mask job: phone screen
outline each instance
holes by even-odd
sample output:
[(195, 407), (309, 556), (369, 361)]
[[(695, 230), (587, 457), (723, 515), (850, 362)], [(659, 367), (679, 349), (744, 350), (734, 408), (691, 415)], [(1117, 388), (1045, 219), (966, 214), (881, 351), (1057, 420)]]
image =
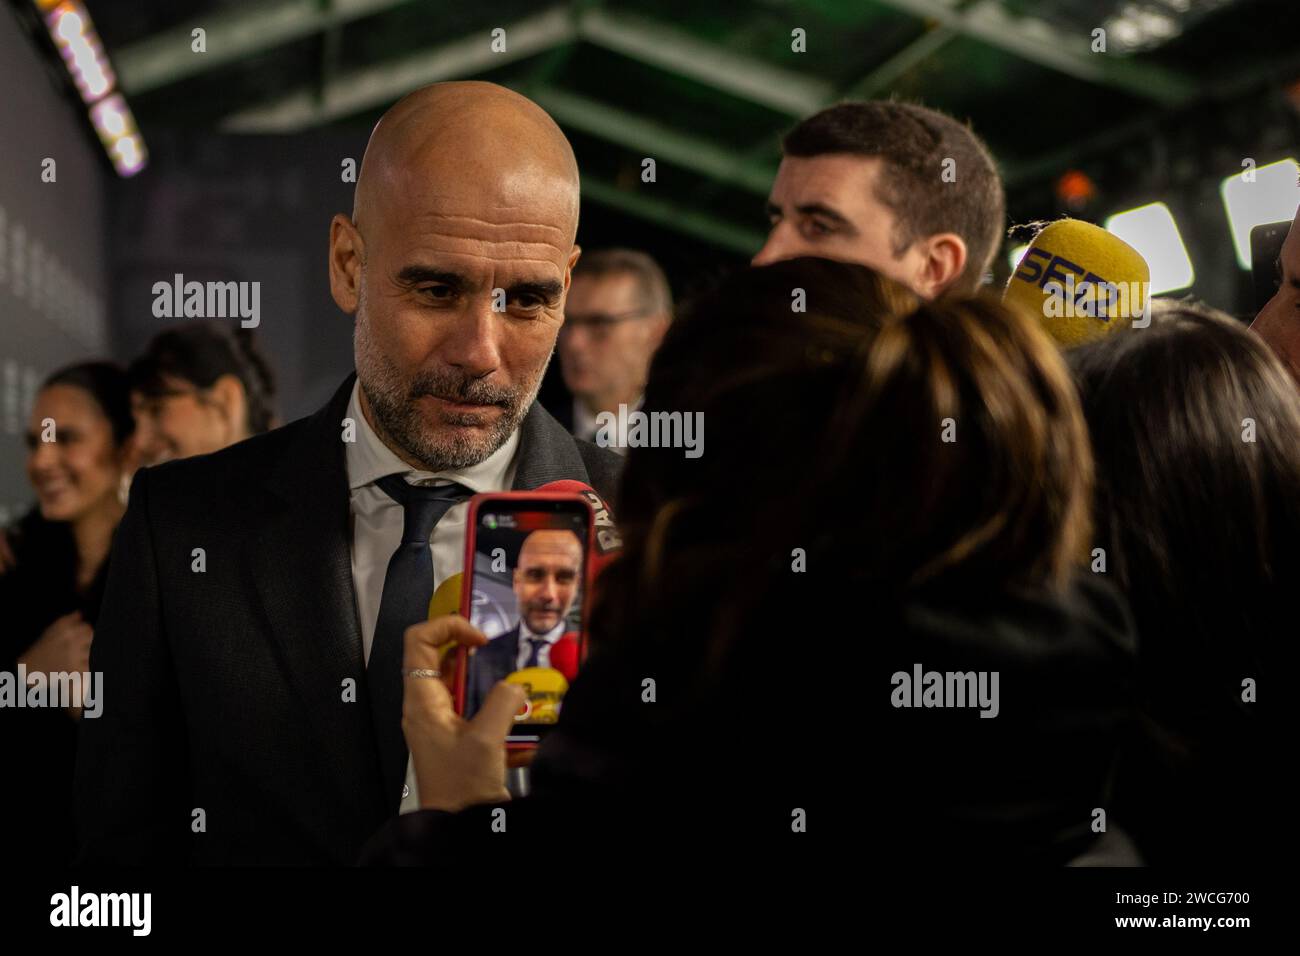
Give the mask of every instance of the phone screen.
[(469, 618), (490, 640), (468, 657), (463, 714), (472, 719), (498, 680), (521, 684), (528, 696), (507, 742), (519, 744), (536, 743), (558, 719), (565, 694), (577, 671), (584, 652), (584, 611), (591, 513), (589, 506), (578, 500), (525, 500), (493, 499), (483, 502), (476, 512), (470, 586)]

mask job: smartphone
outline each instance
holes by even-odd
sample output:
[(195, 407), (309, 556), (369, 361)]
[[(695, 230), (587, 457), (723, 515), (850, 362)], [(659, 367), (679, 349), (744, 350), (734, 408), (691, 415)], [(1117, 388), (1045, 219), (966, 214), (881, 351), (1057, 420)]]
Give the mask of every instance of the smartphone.
[(1252, 283), (1256, 314), (1273, 296), (1279, 287), (1281, 278), (1277, 265), (1277, 261), (1291, 225), (1291, 220), (1256, 225), (1250, 232), (1250, 242), (1252, 262)]
[(472, 651), (458, 648), (454, 690), (457, 713), (471, 720), (498, 680), (522, 685), (528, 696), (506, 741), (509, 749), (535, 748), (558, 720), (565, 694), (587, 653), (586, 618), (594, 541), (595, 515), (589, 500), (580, 494), (540, 492), (504, 492), (477, 495), (470, 499), (460, 613), (488, 636), (489, 643)]

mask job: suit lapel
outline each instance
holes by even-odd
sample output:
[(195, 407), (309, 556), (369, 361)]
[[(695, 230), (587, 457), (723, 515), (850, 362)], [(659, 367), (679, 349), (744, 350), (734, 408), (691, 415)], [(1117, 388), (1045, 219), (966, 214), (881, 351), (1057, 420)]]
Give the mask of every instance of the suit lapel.
[[(373, 801), (381, 798), (380, 768), (366, 700), (364, 654), (352, 579), (349, 493), (341, 427), (355, 374), (341, 386), (327, 405), (307, 420), (296, 441), (273, 470), (266, 487), (269, 494), (256, 542), (249, 559), (275, 644), (288, 677), (327, 760), (327, 775), (349, 804), (356, 803), (358, 791)], [(355, 702), (344, 701), (345, 680), (352, 679)], [(366, 794), (365, 782), (373, 783), (373, 794)]]
[(515, 663), (518, 658), (519, 646), (521, 638), (521, 626), (517, 624), (513, 629), (497, 639), (499, 641), (504, 641), (501, 652), (509, 672), (515, 670)]
[(531, 490), (553, 481), (573, 479), (590, 485), (590, 476), (572, 437), (539, 403), (534, 402), (520, 426), (519, 458), (513, 485), (513, 490)]

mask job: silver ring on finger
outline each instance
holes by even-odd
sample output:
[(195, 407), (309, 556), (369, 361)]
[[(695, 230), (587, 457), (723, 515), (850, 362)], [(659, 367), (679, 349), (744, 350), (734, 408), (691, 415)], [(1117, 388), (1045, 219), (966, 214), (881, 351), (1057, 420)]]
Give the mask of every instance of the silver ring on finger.
[(413, 668), (405, 671), (405, 676), (420, 679), (436, 679), (441, 677), (441, 671), (437, 669), (427, 668)]

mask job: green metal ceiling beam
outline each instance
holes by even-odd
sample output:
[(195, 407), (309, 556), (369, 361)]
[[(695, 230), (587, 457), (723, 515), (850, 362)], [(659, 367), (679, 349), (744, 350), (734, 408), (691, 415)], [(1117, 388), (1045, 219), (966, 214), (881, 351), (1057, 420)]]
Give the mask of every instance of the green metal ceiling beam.
[[(123, 87), (129, 95), (146, 92), (370, 15), (377, 14), (410, 0), (336, 0), (324, 5), (318, 0), (280, 0), (268, 5), (212, 14), (124, 47), (112, 55)], [(546, 14), (564, 17), (571, 25), (565, 40), (579, 39), (627, 57), (693, 79), (705, 85), (793, 116), (802, 116), (823, 106), (835, 94), (831, 84), (698, 39), (690, 33), (640, 17), (604, 10), (597, 5), (579, 4), (554, 7)], [(206, 30), (207, 53), (191, 51), (191, 30), (198, 25)]]
[(587, 11), (578, 20), (578, 35), (585, 41), (639, 61), (697, 81), (712, 88), (796, 117), (804, 116), (824, 106), (834, 95), (834, 87), (829, 83), (792, 70), (773, 66), (761, 60), (700, 39), (689, 33), (645, 18), (598, 8)]
[[(410, 0), (335, 0), (324, 4), (319, 0), (278, 0), (219, 12), (195, 16), (181, 25), (111, 52), (119, 82), (128, 95), (136, 95), (166, 86), (183, 79), (361, 18), (383, 12)], [(204, 28), (206, 52), (197, 53), (192, 50), (192, 30), (196, 28)]]
[[(981, 0), (969, 6), (956, 0), (877, 0), (886, 5), (938, 25), (843, 93), (846, 97), (864, 97), (879, 93), (958, 34), (1079, 79), (1108, 86), (1168, 105), (1181, 105), (1197, 93), (1197, 85), (1185, 76), (1134, 59), (1090, 52), (1090, 37), (1063, 32), (1036, 18), (1018, 18), (1006, 12), (997, 0)], [(277, 0), (273, 3), (210, 14), (113, 52), (120, 83), (129, 95), (139, 94), (285, 44), (392, 8), (410, 0)], [(560, 16), (569, 22), (566, 42), (576, 38), (792, 116), (805, 116), (837, 98), (830, 83), (738, 53), (656, 21), (587, 4), (556, 6), (540, 16)], [(194, 53), (191, 48), (191, 30), (198, 25), (206, 30), (207, 53)]]
[(890, 89), (903, 76), (960, 35), (960, 31), (950, 26), (932, 25), (922, 35), (875, 68), (868, 74), (845, 88), (842, 94), (843, 99), (863, 100), (872, 98)]
[(951, 0), (877, 0), (885, 5), (914, 16), (934, 21), (990, 46), (1041, 66), (1087, 82), (1105, 86), (1172, 107), (1184, 104), (1199, 93), (1198, 85), (1186, 76), (1145, 62), (1108, 53), (1092, 53), (1091, 36), (1064, 32), (1037, 18), (1015, 16), (1007, 12), (997, 0), (980, 0), (968, 7)]
[[(475, 75), (506, 61), (553, 49), (572, 38), (572, 23), (563, 7), (507, 27), (507, 53), (493, 53), (483, 36), (468, 37), (400, 60), (338, 76), (326, 84), (321, 95), (306, 87), (272, 102), (234, 113), (223, 120), (223, 128), (234, 132), (283, 133), (303, 130), (388, 104), (414, 88), (442, 79)], [(530, 90), (534, 99), (564, 126), (610, 142), (639, 156), (648, 157), (716, 179), (765, 197), (775, 174), (774, 166), (749, 160), (706, 139), (685, 134), (675, 128), (552, 86)]]
[(658, 162), (673, 164), (765, 197), (776, 173), (775, 167), (746, 161), (735, 151), (719, 147), (708, 141), (683, 133), (671, 127), (557, 88), (542, 88), (533, 91), (533, 98), (562, 125), (615, 144), (639, 157), (652, 157)]
[(505, 26), (507, 41), (505, 52), (493, 52), (487, 33), (480, 33), (394, 60), (336, 76), (319, 95), (307, 86), (276, 99), (229, 115), (222, 121), (222, 128), (236, 132), (296, 132), (389, 104), (412, 90), (434, 82), (470, 77), (513, 61), (537, 55), (574, 39), (573, 21), (565, 6), (559, 6)]
[(619, 210), (674, 231), (697, 238), (748, 257), (756, 253), (767, 239), (763, 233), (739, 227), (694, 209), (677, 205), (669, 201), (645, 196), (637, 192), (627, 191), (605, 182), (583, 176), (581, 186), (583, 201), (593, 201)]

